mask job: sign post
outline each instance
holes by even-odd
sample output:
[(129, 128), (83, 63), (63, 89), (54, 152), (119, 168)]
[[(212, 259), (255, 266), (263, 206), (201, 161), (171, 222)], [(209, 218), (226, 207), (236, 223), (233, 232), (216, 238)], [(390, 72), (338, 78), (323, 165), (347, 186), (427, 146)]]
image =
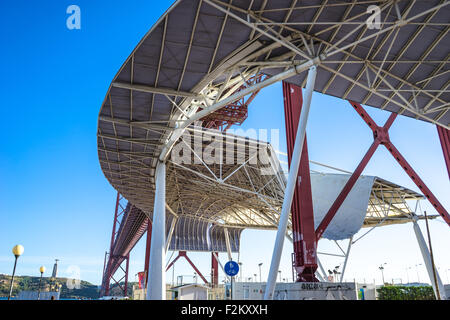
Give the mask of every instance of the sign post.
[(238, 274), (239, 270), (239, 265), (235, 261), (231, 260), (224, 265), (224, 270), (227, 275), (230, 276), (231, 280), (231, 292), (230, 296), (231, 300), (233, 300), (234, 282), (234, 276), (236, 276)]

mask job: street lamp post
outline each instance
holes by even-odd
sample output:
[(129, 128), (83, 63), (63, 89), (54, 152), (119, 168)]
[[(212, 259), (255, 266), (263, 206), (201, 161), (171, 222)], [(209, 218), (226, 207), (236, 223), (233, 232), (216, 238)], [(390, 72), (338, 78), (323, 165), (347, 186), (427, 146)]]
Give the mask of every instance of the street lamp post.
[(258, 265), (259, 267), (259, 282), (262, 282), (261, 277), (261, 267), (263, 263), (259, 263)]
[(281, 274), (282, 271), (280, 270), (278, 271), (279, 275), (279, 281), (281, 282), (282, 281)]
[(243, 282), (242, 274), (243, 276), (242, 269), (242, 264), (243, 264), (242, 262), (238, 262), (239, 268), (239, 278), (240, 282)]
[(38, 298), (36, 299), (40, 300), (41, 285), (43, 274), (44, 273), (46, 269), (45, 266), (41, 266), (40, 269), (41, 276), (40, 277), (38, 292)]
[(407, 278), (407, 283), (409, 283), (410, 282), (409, 277), (408, 269), (411, 269), (411, 267), (407, 267), (406, 269), (405, 267)]
[(11, 280), (10, 289), (8, 297), (8, 300), (10, 300), (12, 294), (14, 278), (15, 277), (15, 273), (18, 257), (23, 254), (24, 250), (24, 247), (21, 245), (17, 245), (13, 247), (12, 251), (15, 257), (15, 259), (13, 271)]
[(415, 267), (416, 267), (416, 271), (418, 280), (418, 283), (420, 283), (420, 279), (418, 270), (418, 266), (423, 265), (421, 264), (416, 264)]
[(385, 284), (384, 275), (384, 268), (383, 266), (387, 264), (385, 263), (384, 263), (380, 265), (379, 268), (381, 270), (382, 278), (382, 282), (383, 286)]

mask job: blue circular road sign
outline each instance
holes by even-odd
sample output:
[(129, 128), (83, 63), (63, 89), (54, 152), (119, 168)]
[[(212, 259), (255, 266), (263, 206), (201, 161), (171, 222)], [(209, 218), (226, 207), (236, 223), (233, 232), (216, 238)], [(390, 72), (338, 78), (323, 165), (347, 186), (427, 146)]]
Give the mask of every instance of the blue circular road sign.
[(238, 274), (239, 270), (239, 264), (234, 261), (229, 261), (225, 264), (224, 269), (225, 273), (229, 276), (234, 276)]

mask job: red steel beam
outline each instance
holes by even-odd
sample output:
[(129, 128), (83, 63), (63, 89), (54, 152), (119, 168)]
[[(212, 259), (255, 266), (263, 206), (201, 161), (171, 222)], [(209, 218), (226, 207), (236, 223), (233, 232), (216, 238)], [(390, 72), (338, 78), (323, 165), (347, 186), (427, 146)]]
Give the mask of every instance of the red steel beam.
[(380, 144), (384, 144), (389, 138), (388, 131), (398, 114), (392, 113), (383, 127), (379, 127), (362, 107), (358, 104), (350, 102), (361, 117), (372, 130), (374, 137), (374, 141), (343, 188), (323, 219), (316, 230), (316, 240), (319, 241), (328, 226), (355, 184)]
[(145, 257), (144, 276), (144, 289), (147, 285), (147, 281), (148, 281), (147, 277), (149, 268), (151, 243), (152, 227), (152, 223), (149, 218), (147, 222), (147, 231), (146, 246)]
[(425, 196), (436, 210), (439, 213), (446, 223), (450, 226), (450, 216), (443, 206), (434, 195), (419, 176), (409, 164), (406, 160), (391, 142), (390, 142), (385, 145), (388, 150), (393, 156)]
[(211, 276), (212, 274), (211, 281), (212, 287), (216, 287), (218, 284), (218, 262), (215, 256), (216, 253), (218, 257), (218, 252), (212, 252), (211, 255)]
[(180, 253), (179, 253), (176, 258), (175, 257), (173, 261), (172, 259), (172, 262), (167, 266), (166, 271), (167, 272), (181, 256)]
[(368, 162), (379, 145), (384, 145), (425, 196), (450, 227), (450, 217), (448, 213), (431, 191), (411, 166), (396, 148), (390, 140), (388, 132), (397, 115), (392, 113), (383, 127), (379, 127), (373, 120), (360, 104), (350, 101), (349, 102), (373, 132), (374, 141), (355, 171), (351, 176), (333, 204), (316, 230), (316, 235), (317, 241), (320, 239), (326, 229), (364, 169)]
[(201, 277), (205, 284), (208, 284), (208, 281), (206, 279), (189, 258), (186, 253), (186, 251), (180, 251), (180, 255), (182, 255), (188, 262), (200, 277)]
[(349, 193), (360, 176), (362, 172), (378, 147), (380, 142), (375, 140), (347, 182), (336, 199), (319, 225), (316, 230), (316, 241), (319, 241), (329, 224), (346, 198)]
[[(317, 254), (312, 197), (307, 142), (306, 135), (302, 151), (299, 169), (297, 186), (295, 188), (291, 211), (292, 217), (293, 239), (294, 251), (293, 268), (296, 270), (298, 282), (316, 282), (319, 280), (314, 276), (317, 269)], [(302, 91), (301, 87), (285, 82), (283, 82), (283, 89), (287, 146), (289, 167), (291, 162), (300, 115), (302, 107)]]
[[(375, 139), (380, 139), (382, 144), (384, 145), (394, 158), (413, 181), (416, 185), (421, 191), (448, 225), (450, 226), (450, 216), (442, 205), (411, 166), (402, 155), (396, 148), (390, 140), (389, 136), (388, 131), (393, 122), (395, 118), (391, 116), (383, 128), (378, 127), (374, 129), (369, 125), (373, 132)], [(352, 101), (349, 101), (355, 110), (361, 115), (361, 112), (364, 111), (366, 117), (370, 118), (361, 105)]]
[(446, 163), (448, 174), (450, 180), (450, 130), (447, 129), (440, 126), (436, 125), (439, 137), (443, 152), (445, 161)]
[(186, 251), (179, 251), (178, 256), (167, 266), (166, 271), (168, 271), (180, 257), (184, 257), (193, 268), (200, 277), (201, 277), (205, 284), (208, 284), (208, 282), (206, 279), (189, 258), (187, 255)]

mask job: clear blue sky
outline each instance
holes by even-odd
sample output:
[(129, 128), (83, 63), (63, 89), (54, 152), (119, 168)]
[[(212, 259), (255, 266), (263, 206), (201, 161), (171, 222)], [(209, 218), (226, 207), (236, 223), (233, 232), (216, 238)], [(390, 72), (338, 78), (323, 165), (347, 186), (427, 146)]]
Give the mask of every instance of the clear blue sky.
[[(0, 222), (0, 273), (11, 273), (13, 261), (11, 248), (19, 242), (26, 248), (16, 271), (23, 275), (39, 275), (39, 266), (43, 264), (50, 270), (54, 258), (60, 258), (60, 276), (69, 276), (67, 269), (72, 265), (81, 267), (81, 279), (100, 284), (104, 253), (108, 246), (111, 231), (115, 192), (101, 172), (97, 156), (96, 137), (98, 112), (112, 78), (138, 42), (169, 6), (172, 1), (28, 1), (0, 2), (1, 77), (0, 83), (3, 137), (0, 143)], [(346, 102), (314, 93), (308, 132), (310, 159), (352, 171), (372, 142), (371, 132)], [(386, 261), (386, 279), (406, 277), (404, 268), (414, 266), (409, 272), (410, 280), (417, 280), (415, 264), (422, 263), (411, 224), (377, 229), (354, 247), (348, 269), (348, 278), (382, 281), (377, 266)], [(391, 130), (391, 138), (398, 148), (420, 174), (446, 208), (450, 209), (450, 186), (435, 126), (399, 116)], [(251, 105), (249, 117), (242, 129), (278, 129), (284, 142), (284, 122), (281, 85), (277, 84), (262, 91)], [(258, 272), (257, 263), (263, 262), (263, 277), (267, 275), (275, 234), (271, 232), (245, 231), (242, 238), (241, 260), (246, 278)], [(401, 185), (418, 190), (386, 151), (380, 148), (365, 170), (366, 174), (377, 175)], [(450, 229), (439, 219), (431, 223), (433, 247), (443, 280), (447, 282), (445, 270), (450, 268), (448, 249)], [(67, 30), (66, 25), (66, 7), (76, 3), (81, 9), (81, 30)], [(132, 253), (130, 278), (143, 269), (144, 245), (142, 240)], [(208, 254), (192, 253), (191, 257), (205, 275), (209, 275), (210, 258)], [(282, 263), (283, 277), (290, 276), (290, 245), (286, 243)], [(192, 271), (185, 261), (176, 264), (175, 275), (193, 275)], [(388, 113), (370, 108), (369, 113), (381, 124), (388, 118)], [(323, 261), (329, 269), (340, 262), (324, 257)], [(332, 251), (332, 244), (321, 240), (320, 249)], [(418, 266), (420, 280), (427, 280), (423, 266)], [(435, 213), (426, 202), (422, 203), (429, 213)], [(171, 270), (167, 275), (168, 282), (172, 277)], [(255, 250), (256, 245), (266, 250)]]

